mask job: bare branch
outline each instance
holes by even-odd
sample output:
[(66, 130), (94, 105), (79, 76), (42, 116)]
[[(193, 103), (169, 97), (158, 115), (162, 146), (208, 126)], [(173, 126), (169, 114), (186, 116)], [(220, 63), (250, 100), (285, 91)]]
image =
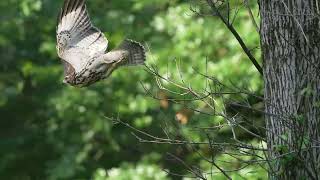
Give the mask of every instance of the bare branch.
[(263, 71), (261, 66), (259, 64), (255, 58), (252, 54), (251, 52), (244, 42), (239, 34), (235, 29), (232, 24), (229, 23), (222, 15), (219, 11), (216, 6), (212, 0), (206, 0), (208, 4), (212, 10), (212, 12), (215, 16), (216, 14), (226, 26), (229, 30), (234, 36), (236, 38), (243, 50), (246, 54), (250, 60), (254, 65), (261, 75), (263, 75)]

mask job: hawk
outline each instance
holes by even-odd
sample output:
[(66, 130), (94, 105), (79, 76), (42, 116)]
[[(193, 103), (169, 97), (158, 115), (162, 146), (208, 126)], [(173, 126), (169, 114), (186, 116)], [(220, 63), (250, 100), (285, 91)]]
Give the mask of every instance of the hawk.
[(57, 52), (63, 63), (64, 67), (64, 82), (73, 86), (88, 86), (102, 79), (109, 77), (114, 70), (121, 66), (143, 65), (146, 58), (144, 47), (139, 43), (132, 40), (126, 39), (116, 48), (108, 52), (106, 52), (108, 45), (108, 40), (102, 32), (92, 24), (86, 7), (85, 0), (64, 0), (64, 4), (58, 17), (57, 30), (56, 28), (57, 46)]

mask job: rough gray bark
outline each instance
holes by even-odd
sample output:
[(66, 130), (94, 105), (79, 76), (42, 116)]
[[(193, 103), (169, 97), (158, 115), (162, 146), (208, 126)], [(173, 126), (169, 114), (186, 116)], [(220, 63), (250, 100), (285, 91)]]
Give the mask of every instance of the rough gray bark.
[(266, 120), (267, 128), (267, 135), (270, 165), (270, 179), (320, 179), (320, 173), (320, 106), (320, 43), (319, 8), (317, 0), (260, 0), (261, 28), (261, 41), (264, 63), (265, 99)]

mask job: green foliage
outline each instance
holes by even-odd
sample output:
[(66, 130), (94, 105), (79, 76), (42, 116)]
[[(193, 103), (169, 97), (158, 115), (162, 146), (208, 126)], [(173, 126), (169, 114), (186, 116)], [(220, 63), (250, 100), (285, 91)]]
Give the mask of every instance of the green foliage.
[(129, 179), (136, 180), (164, 180), (168, 179), (166, 173), (160, 169), (160, 168), (155, 165), (145, 164), (138, 164), (138, 165), (134, 167), (133, 165), (129, 164), (125, 164), (118, 168), (113, 168), (109, 170), (106, 172), (105, 170), (101, 169), (96, 170), (95, 174), (93, 179), (96, 180), (114, 180), (112, 179), (125, 180)]
[[(158, 137), (166, 136), (161, 128), (169, 123), (168, 131), (178, 133), (174, 127), (190, 141), (206, 141), (204, 134), (190, 130), (192, 126), (212, 126), (225, 121), (220, 117), (210, 117), (196, 114), (184, 125), (178, 124), (174, 117), (183, 105), (169, 103), (168, 107), (162, 107), (159, 101), (146, 96), (145, 90), (141, 85), (151, 89), (156, 86), (153, 76), (141, 68), (123, 68), (115, 72), (111, 78), (87, 88), (78, 89), (62, 84), (63, 69), (56, 54), (55, 43), (55, 33), (56, 17), (63, 1), (33, 0), (6, 0), (0, 2), (0, 55), (1, 59), (0, 72), (0, 111), (1, 116), (0, 135), (0, 152), (2, 156), (0, 162), (0, 177), (4, 179), (131, 179), (169, 179), (175, 177), (165, 174), (162, 168), (174, 173), (188, 174), (184, 166), (166, 161), (166, 152), (180, 154), (190, 164), (198, 164), (208, 171), (212, 168), (193, 152), (187, 151), (178, 146), (151, 144), (140, 144), (128, 128), (115, 124), (106, 117), (117, 117), (137, 128), (148, 132)], [(259, 75), (240, 48), (237, 42), (216, 18), (198, 16), (191, 11), (187, 2), (176, 0), (109, 0), (89, 0), (88, 7), (94, 24), (104, 31), (110, 43), (110, 48), (114, 47), (126, 37), (147, 43), (150, 50), (148, 54), (148, 64), (158, 66), (159, 72), (177, 80), (181, 79), (175, 65), (178, 63), (186, 83), (196, 90), (203, 89), (206, 83), (203, 77), (194, 75), (195, 70), (209, 73), (226, 84), (252, 90), (258, 93), (262, 92), (262, 83)], [(254, 48), (259, 42), (258, 35), (255, 31), (245, 11), (239, 11), (239, 20), (234, 23), (250, 48)], [(235, 179), (240, 176), (256, 179), (254, 176), (266, 177), (266, 173), (257, 166), (251, 166), (238, 173), (230, 173)], [(227, 137), (214, 131), (213, 136), (220, 141), (227, 141)], [(220, 164), (226, 168), (237, 168), (240, 162), (233, 159), (234, 165)], [(195, 102), (192, 106), (206, 108), (202, 102)], [(223, 109), (223, 102), (217, 102), (217, 108)], [(253, 50), (254, 54), (259, 58), (259, 51)], [(223, 160), (229, 159), (221, 155), (217, 158)], [(146, 154), (153, 154), (153, 158), (146, 158)], [(223, 175), (217, 174), (217, 179), (223, 179)], [(221, 133), (229, 133), (231, 129), (227, 130)], [(249, 142), (255, 141), (251, 136)]]

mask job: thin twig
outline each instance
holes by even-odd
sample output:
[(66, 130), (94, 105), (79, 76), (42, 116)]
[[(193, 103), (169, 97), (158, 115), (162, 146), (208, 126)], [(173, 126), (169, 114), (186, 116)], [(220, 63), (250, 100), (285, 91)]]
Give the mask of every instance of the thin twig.
[(258, 34), (260, 33), (260, 29), (255, 19), (252, 11), (249, 4), (248, 0), (244, 0), (244, 3), (247, 9), (251, 20)]
[(250, 50), (246, 45), (239, 34), (235, 29), (232, 24), (229, 24), (228, 22), (223, 16), (217, 8), (215, 4), (211, 1), (213, 0), (207, 0), (208, 5), (209, 5), (212, 10), (213, 15), (215, 15), (219, 17), (229, 30), (234, 36), (237, 40), (244, 51), (250, 60), (262, 76), (263, 74), (263, 70), (261, 66), (259, 64), (255, 58), (252, 54)]

